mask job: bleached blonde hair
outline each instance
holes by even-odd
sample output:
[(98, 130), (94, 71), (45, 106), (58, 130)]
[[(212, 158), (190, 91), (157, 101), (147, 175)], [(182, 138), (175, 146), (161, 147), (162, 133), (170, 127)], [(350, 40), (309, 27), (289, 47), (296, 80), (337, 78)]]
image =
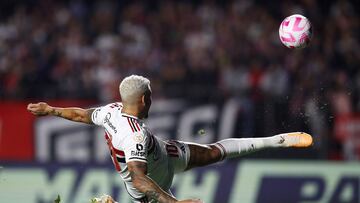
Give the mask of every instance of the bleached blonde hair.
[(126, 103), (130, 103), (134, 102), (147, 91), (150, 90), (150, 80), (142, 76), (136, 75), (130, 75), (132, 76), (125, 77), (122, 81), (119, 86), (119, 90), (122, 100), (122, 102)]

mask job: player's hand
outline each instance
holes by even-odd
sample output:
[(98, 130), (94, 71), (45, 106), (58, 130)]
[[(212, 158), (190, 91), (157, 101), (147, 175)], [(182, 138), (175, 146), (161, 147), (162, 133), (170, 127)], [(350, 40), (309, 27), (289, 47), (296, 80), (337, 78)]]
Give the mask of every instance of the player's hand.
[(48, 115), (51, 110), (51, 108), (47, 103), (43, 102), (38, 102), (40, 103), (32, 104), (33, 103), (28, 104), (27, 109), (28, 111), (37, 116), (43, 116)]
[(93, 198), (91, 199), (91, 203), (119, 203), (115, 201), (111, 196), (105, 194), (103, 195), (99, 198)]
[(187, 200), (177, 201), (177, 203), (202, 203), (204, 202), (199, 199), (191, 199)]

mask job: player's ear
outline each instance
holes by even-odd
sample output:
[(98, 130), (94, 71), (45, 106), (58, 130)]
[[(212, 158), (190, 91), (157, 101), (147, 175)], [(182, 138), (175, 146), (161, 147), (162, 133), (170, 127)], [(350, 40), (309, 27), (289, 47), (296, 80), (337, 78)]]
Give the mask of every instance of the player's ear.
[(144, 93), (141, 97), (141, 104), (145, 106), (146, 102), (145, 94)]

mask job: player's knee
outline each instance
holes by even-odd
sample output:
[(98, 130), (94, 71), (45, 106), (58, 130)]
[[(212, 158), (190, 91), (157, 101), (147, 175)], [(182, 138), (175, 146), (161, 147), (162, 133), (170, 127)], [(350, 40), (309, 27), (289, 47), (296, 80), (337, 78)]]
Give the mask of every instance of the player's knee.
[(195, 167), (199, 167), (204, 166), (215, 163), (221, 160), (221, 154), (220, 150), (216, 147), (212, 145), (205, 145), (207, 146), (201, 145), (203, 146), (197, 145), (189, 145), (191, 153), (188, 169)]
[(222, 159), (222, 155), (220, 150), (216, 147), (213, 145), (209, 145), (211, 149), (209, 155), (212, 161), (212, 162), (216, 162), (221, 160)]

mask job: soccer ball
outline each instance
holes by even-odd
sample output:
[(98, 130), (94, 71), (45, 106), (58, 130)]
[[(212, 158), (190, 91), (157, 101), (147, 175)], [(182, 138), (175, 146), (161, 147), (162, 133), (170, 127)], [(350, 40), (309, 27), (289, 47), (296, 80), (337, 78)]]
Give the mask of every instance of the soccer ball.
[(287, 47), (292, 49), (295, 48), (302, 48), (306, 47), (309, 43), (311, 39), (312, 34), (312, 30), (310, 21), (305, 17), (301, 15), (297, 14), (294, 14), (284, 19), (281, 24), (279, 30), (279, 36), (282, 43)]

